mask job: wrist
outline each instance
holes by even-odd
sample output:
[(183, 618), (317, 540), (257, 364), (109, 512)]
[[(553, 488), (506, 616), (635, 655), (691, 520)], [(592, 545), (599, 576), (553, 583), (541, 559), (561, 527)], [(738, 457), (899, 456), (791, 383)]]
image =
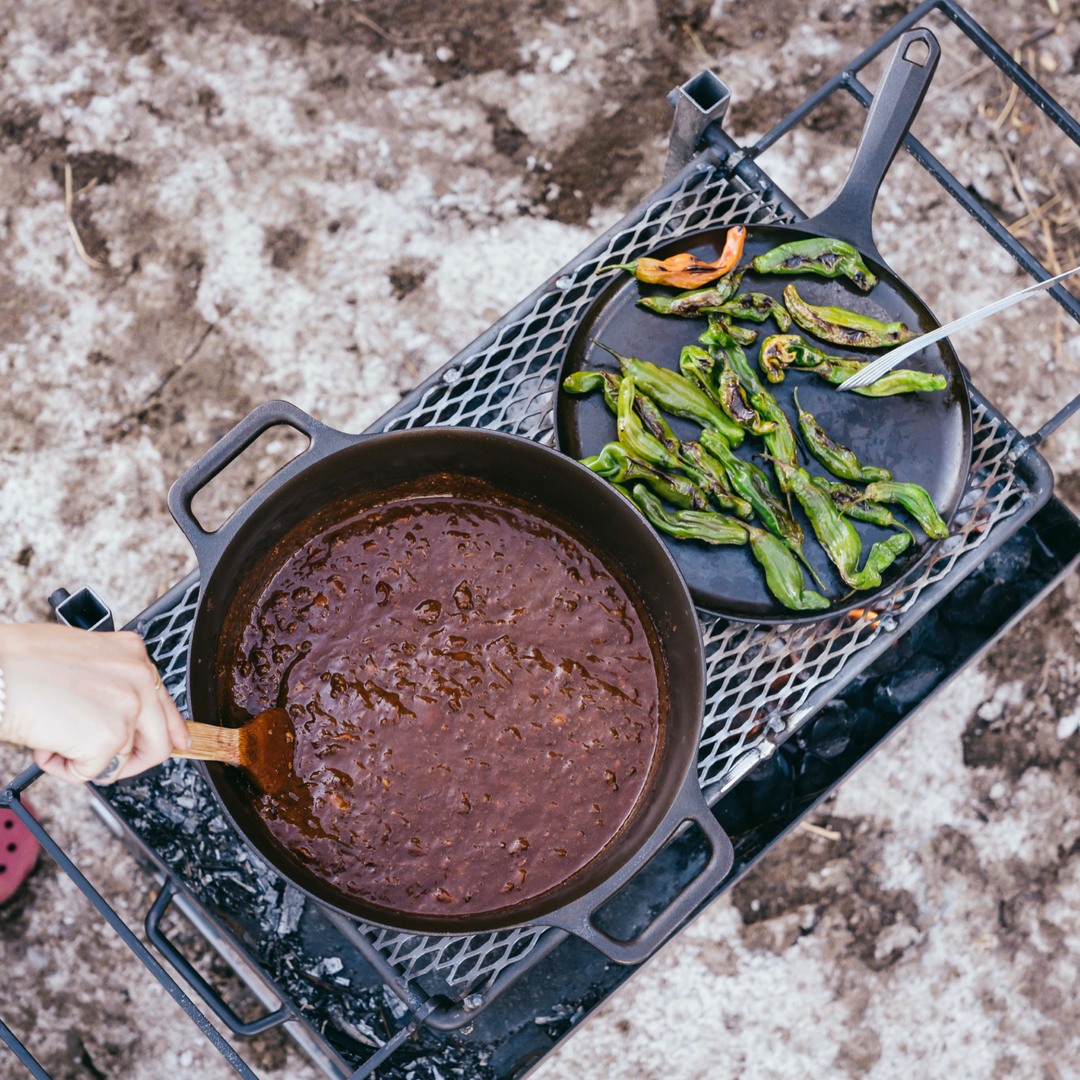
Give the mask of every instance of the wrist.
[(18, 710), (12, 707), (13, 686), (18, 682), (17, 662), (19, 634), (17, 624), (0, 625), (0, 741), (21, 745), (25, 745), (25, 733), (18, 730)]

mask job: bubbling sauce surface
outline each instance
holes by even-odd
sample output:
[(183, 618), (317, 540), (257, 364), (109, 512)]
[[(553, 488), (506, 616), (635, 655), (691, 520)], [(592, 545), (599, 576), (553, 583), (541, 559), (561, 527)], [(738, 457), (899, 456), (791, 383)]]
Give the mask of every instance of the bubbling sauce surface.
[(277, 704), (286, 705), (296, 727), (296, 787), (257, 801), (272, 836), (313, 871), (342, 890), (377, 905), (431, 915), (464, 915), (497, 910), (534, 897), (568, 878), (598, 854), (626, 822), (650, 774), (661, 722), (657, 662), (639, 614), (617, 578), (571, 535), (520, 506), (449, 496), (416, 496), (370, 508), (317, 534), (280, 567), (244, 624), (231, 666), (229, 699), (250, 715)]

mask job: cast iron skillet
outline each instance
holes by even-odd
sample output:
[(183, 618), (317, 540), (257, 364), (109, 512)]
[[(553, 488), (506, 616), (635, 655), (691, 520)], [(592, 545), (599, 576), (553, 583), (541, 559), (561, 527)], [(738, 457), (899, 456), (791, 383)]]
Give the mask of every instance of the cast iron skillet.
[[(451, 917), (423, 915), (367, 904), (315, 875), (273, 839), (253, 804), (254, 794), (240, 773), (227, 765), (208, 764), (206, 775), (228, 818), (260, 857), (297, 888), (323, 905), (367, 923), (416, 934), (473, 934), (535, 923), (569, 929), (619, 963), (639, 964), (705, 900), (733, 864), (733, 847), (705, 802), (697, 782), (696, 759), (704, 700), (703, 650), (694, 607), (676, 563), (638, 512), (605, 482), (567, 456), (520, 437), (467, 428), (432, 428), (366, 436), (348, 435), (326, 427), (287, 402), (270, 402), (255, 409), (174, 484), (169, 493), (170, 511), (194, 547), (200, 565), (201, 591), (191, 642), (187, 689), (191, 720), (220, 723), (231, 608), (247, 612), (273, 574), (264, 557), (287, 532), (343, 499), (445, 473), (478, 478), (575, 526), (590, 548), (620, 569), (640, 611), (654, 627), (666, 664), (668, 711), (651, 780), (627, 824), (596, 858), (572, 877), (538, 897), (493, 912)], [(712, 856), (701, 872), (639, 937), (624, 941), (611, 938), (592, 923), (591, 915), (656, 854), (686, 820), (697, 822), (709, 841)], [(287, 423), (308, 437), (311, 445), (253, 494), (216, 533), (205, 532), (191, 513), (192, 497), (268, 428)]]
[[(812, 235), (844, 239), (858, 249), (880, 282), (866, 295), (845, 279), (828, 280), (808, 274), (795, 276), (744, 274), (740, 291), (766, 292), (780, 300), (785, 285), (795, 283), (800, 296), (813, 305), (837, 305), (929, 332), (940, 324), (927, 307), (887, 266), (873, 244), (871, 217), (878, 188), (923, 99), (939, 56), (939, 45), (927, 29), (904, 34), (874, 99), (856, 155), (842, 189), (828, 207), (811, 219), (787, 226), (749, 225), (742, 265), (778, 245)], [(835, 439), (855, 449), (865, 463), (890, 468), (897, 479), (923, 485), (946, 521), (955, 513), (968, 474), (972, 436), (970, 402), (964, 373), (948, 340), (918, 353), (906, 366), (946, 375), (947, 390), (874, 399), (838, 391), (815, 375), (789, 369), (783, 383), (767, 385), (794, 424), (793, 390), (798, 386), (800, 402)], [(766, 590), (763, 574), (747, 548), (718, 548), (699, 542), (664, 537), (700, 607), (732, 619), (772, 624), (809, 622), (871, 604), (927, 559), (937, 545), (914, 526), (919, 541), (893, 564), (877, 590), (852, 594), (831, 565), (794, 500), (793, 505), (807, 537), (804, 551), (835, 601), (830, 609), (801, 615), (784, 608)], [(595, 339), (620, 352), (676, 370), (681, 347), (696, 343), (708, 320), (661, 316), (635, 304), (640, 296), (679, 291), (645, 284), (619, 272), (608, 288), (598, 296), (571, 343), (559, 380), (578, 370), (619, 370), (614, 358), (591, 343)], [(559, 392), (555, 425), (559, 448), (576, 459), (594, 454), (616, 437), (615, 421), (599, 393), (577, 396)], [(713, 262), (720, 254), (728, 230), (713, 229), (676, 240), (648, 253), (661, 259), (685, 250)], [(854, 522), (863, 539), (864, 555), (873, 542), (889, 537), (892, 531)], [(879, 350), (856, 350), (827, 345), (802, 334), (829, 354), (881, 355)], [(737, 453), (746, 460), (765, 449), (761, 440), (749, 435)], [(697, 439), (701, 427), (675, 419), (672, 425), (679, 438)], [(904, 56), (916, 41), (930, 49), (922, 66)], [(779, 331), (771, 319), (761, 326), (761, 340)], [(812, 475), (830, 475), (812, 458), (805, 465)], [(756, 369), (759, 344), (744, 350)]]

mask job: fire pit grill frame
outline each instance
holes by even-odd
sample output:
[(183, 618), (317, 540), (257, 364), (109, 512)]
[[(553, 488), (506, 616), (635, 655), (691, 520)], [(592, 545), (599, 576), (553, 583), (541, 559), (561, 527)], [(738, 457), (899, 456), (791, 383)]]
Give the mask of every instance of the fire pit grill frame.
[[(779, 222), (800, 219), (803, 213), (755, 164), (755, 159), (840, 88), (868, 108), (872, 97), (856, 74), (908, 29), (936, 11), (956, 26), (1071, 139), (1080, 145), (1080, 126), (952, 0), (926, 0), (750, 148), (738, 147), (715, 121), (703, 131), (704, 148), (674, 144), (669, 159), (690, 157), (689, 164), (649, 199), (390, 410), (371, 430), (392, 430), (434, 424), (481, 426), (551, 442), (555, 378), (574, 327), (606, 280), (592, 278), (604, 261), (628, 261), (664, 240), (701, 228), (738, 222)], [(713, 804), (780, 746), (1036, 513), (1052, 495), (1053, 476), (1035, 447), (1080, 406), (1080, 394), (1032, 436), (1024, 438), (974, 390), (975, 442), (972, 473), (955, 534), (918, 580), (902, 583), (886, 609), (807, 628), (752, 627), (701, 614), (710, 682), (698, 777)], [(424, 939), (367, 928), (327, 915), (413, 1013), (409, 1022), (351, 1076), (366, 1076), (422, 1023), (444, 1032), (463, 1027), (566, 938), (566, 932), (538, 927), (464, 939)], [(148, 935), (230, 1029), (246, 1035), (284, 1022), (303, 1045), (310, 1031), (282, 992), (276, 1013), (247, 1025), (240, 1021), (211, 988), (192, 979), (193, 969), (160, 930), (161, 917), (171, 901), (199, 920), (199, 899), (149, 847), (139, 852), (165, 884), (148, 920)], [(33, 768), (0, 791), (0, 804), (13, 807), (67, 873), (242, 1077), (255, 1075), (20, 803), (19, 796), (40, 774)], [(186, 648), (199, 584), (192, 573), (127, 626), (143, 635), (181, 709)], [(1041, 281), (1050, 273), (910, 134), (904, 147), (1030, 273)], [(140, 842), (111, 804), (109, 789), (95, 789), (104, 817), (137, 848)], [(350, 1075), (351, 1065), (309, 1038), (307, 1048), (330, 1074)], [(34, 1076), (49, 1076), (2, 1021), (0, 1035)], [(428, 995), (414, 980), (436, 973), (454, 996)], [(1060, 285), (1050, 294), (1079, 323), (1080, 304)], [(794, 666), (780, 666), (792, 649), (801, 650)], [(263, 1001), (274, 1001), (274, 988), (263, 987)]]

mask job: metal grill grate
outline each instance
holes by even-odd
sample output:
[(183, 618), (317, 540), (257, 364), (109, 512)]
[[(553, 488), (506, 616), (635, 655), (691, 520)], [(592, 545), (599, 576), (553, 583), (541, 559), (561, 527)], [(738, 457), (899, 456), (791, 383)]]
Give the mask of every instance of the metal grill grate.
[(503, 326), (491, 344), (445, 370), (440, 380), (429, 387), (410, 411), (395, 416), (383, 429), (389, 431), (436, 425), (479, 427), (516, 434), (551, 445), (553, 438), (553, 393), (566, 350), (579, 323), (597, 295), (610, 283), (610, 275), (597, 275), (595, 270), (610, 263), (628, 262), (658, 245), (660, 239), (703, 229), (739, 223), (791, 221), (793, 216), (736, 180), (729, 179), (705, 163), (696, 171), (690, 172), (679, 187), (666, 198), (659, 199), (628, 229), (609, 235), (607, 243), (569, 273), (555, 280), (550, 291), (543, 292), (527, 314)]
[[(916, 583), (909, 583), (884, 610), (803, 627), (757, 627), (701, 614), (708, 682), (698, 779), (715, 800), (741, 777), (748, 754), (755, 762), (803, 719), (798, 713), (810, 695), (839, 675), (848, 661), (895, 624), (895, 616), (910, 607), (926, 587), (947, 575), (962, 554), (980, 545), (999, 521), (1017, 511), (1025, 494), (1008, 457), (1015, 432), (976, 404), (973, 417), (973, 466), (952, 535)], [(489, 346), (447, 369), (422, 395), (411, 410), (388, 423), (387, 430), (434, 425), (483, 426), (550, 443), (553, 430), (553, 395), (564, 352), (581, 318), (609, 279), (594, 274), (607, 261), (627, 261), (657, 244), (657, 237), (739, 222), (791, 220), (751, 190), (734, 190), (714, 167), (691, 172), (677, 191), (629, 228), (610, 237), (607, 246), (544, 291), (527, 314), (505, 326)], [(507, 967), (525, 959), (548, 930), (541, 927), (466, 937), (419, 937), (360, 925), (374, 948), (407, 980), (434, 973), (464, 997), (491, 982)], [(199, 583), (194, 575), (179, 586), (177, 603), (139, 628), (180, 710), (186, 712), (185, 683), (188, 644), (198, 600)]]

